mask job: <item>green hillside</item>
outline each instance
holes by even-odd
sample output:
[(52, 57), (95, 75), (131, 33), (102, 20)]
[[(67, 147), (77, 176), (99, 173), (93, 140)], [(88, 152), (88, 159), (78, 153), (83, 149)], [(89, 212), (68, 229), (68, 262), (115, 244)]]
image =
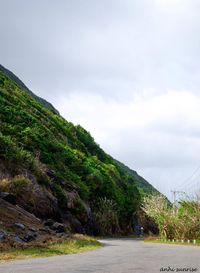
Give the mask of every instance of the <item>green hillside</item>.
[(0, 66), (0, 191), (10, 192), (16, 196), (17, 203), (28, 211), (43, 219), (52, 218), (64, 222), (70, 230), (79, 232), (84, 231), (88, 233), (103, 234), (115, 233), (121, 231), (130, 231), (132, 218), (140, 203), (141, 197), (141, 192), (148, 193), (156, 190), (135, 172), (115, 160), (103, 151), (88, 132), (79, 125), (75, 126), (61, 117), (52, 105), (35, 95), (11, 72)]

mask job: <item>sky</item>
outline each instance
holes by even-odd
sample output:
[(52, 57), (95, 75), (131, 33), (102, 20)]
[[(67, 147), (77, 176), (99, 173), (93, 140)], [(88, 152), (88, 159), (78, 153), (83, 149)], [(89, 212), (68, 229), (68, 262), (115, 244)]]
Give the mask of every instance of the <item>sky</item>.
[(0, 50), (1, 64), (16, 74), (33, 92), (51, 102), (66, 119), (87, 129), (105, 151), (135, 170), (159, 190), (170, 198), (172, 190), (184, 191), (188, 193), (200, 189), (200, 62), (200, 0), (194, 0), (41, 0), (0, 0)]

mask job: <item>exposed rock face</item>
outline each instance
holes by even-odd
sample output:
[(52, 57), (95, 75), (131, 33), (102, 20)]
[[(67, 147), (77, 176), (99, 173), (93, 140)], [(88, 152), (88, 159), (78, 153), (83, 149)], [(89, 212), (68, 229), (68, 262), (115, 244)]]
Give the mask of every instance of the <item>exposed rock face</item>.
[[(69, 233), (66, 233), (66, 229), (64, 224), (53, 221), (55, 220), (50, 219), (43, 223), (39, 219), (35, 217), (35, 215), (28, 212), (22, 208), (17, 205), (13, 205), (10, 203), (0, 198), (0, 243), (5, 243), (5, 244), (9, 242), (11, 244), (16, 243), (20, 244), (29, 243), (35, 241), (40, 241), (47, 236), (54, 236), (61, 235), (67, 237)], [(15, 222), (17, 218), (19, 222)], [(9, 231), (5, 231), (4, 228)]]
[[(19, 206), (41, 218), (52, 217), (56, 217), (58, 214), (58, 205), (57, 198), (52, 194), (51, 189), (39, 184), (38, 183), (36, 178), (30, 171), (20, 170), (20, 173), (16, 176), (13, 177), (4, 163), (0, 160), (0, 180), (5, 182), (5, 189), (10, 192), (0, 191), (0, 198), (14, 205), (18, 204)], [(12, 186), (13, 180), (17, 177), (21, 177), (26, 180), (26, 184), (19, 190)]]
[(56, 197), (51, 193), (51, 190), (39, 184), (38, 184), (36, 179), (33, 175), (29, 174), (28, 178), (29, 178), (31, 183), (29, 184), (24, 192), (17, 197), (17, 203), (25, 209), (33, 213), (37, 216), (42, 218), (47, 217), (56, 217), (54, 216), (58, 214), (58, 206)]
[(16, 222), (16, 218), (19, 222), (20, 223), (26, 223), (29, 225), (27, 226), (38, 228), (42, 226), (41, 223), (40, 219), (39, 219), (32, 214), (28, 212), (22, 208), (17, 205), (13, 205), (4, 200), (0, 198), (0, 209), (1, 207), (0, 214), (0, 224), (5, 224), (5, 226), (9, 226), (6, 224), (14, 225)]

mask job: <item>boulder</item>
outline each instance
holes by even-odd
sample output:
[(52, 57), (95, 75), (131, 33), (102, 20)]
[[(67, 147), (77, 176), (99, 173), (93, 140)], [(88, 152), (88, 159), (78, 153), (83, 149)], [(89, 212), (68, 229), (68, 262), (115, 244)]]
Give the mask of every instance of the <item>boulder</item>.
[(30, 227), (29, 230), (33, 232), (37, 232), (37, 229), (33, 227)]
[(24, 240), (22, 239), (17, 235), (14, 235), (10, 237), (11, 240), (18, 243), (24, 243)]
[(47, 219), (44, 223), (45, 226), (49, 226), (50, 227), (54, 225), (52, 224), (56, 223), (51, 219)]
[(0, 230), (0, 242), (1, 242), (6, 239), (7, 235), (7, 234), (4, 230)]
[(51, 227), (51, 229), (55, 231), (57, 233), (61, 233), (65, 232), (65, 226), (61, 223), (55, 222)]
[(22, 230), (25, 230), (25, 225), (20, 223), (16, 223), (15, 222), (14, 227)]
[(30, 242), (36, 240), (37, 236), (38, 238), (38, 233), (37, 232), (33, 232), (29, 231), (24, 237), (23, 240), (26, 242)]

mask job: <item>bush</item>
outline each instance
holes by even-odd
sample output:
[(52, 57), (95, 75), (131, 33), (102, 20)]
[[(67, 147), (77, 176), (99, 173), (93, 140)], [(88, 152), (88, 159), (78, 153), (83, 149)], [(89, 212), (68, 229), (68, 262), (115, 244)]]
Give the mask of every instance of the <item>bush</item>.
[(20, 195), (25, 192), (27, 191), (28, 187), (29, 186), (31, 182), (28, 177), (26, 177), (22, 175), (18, 175), (11, 179), (2, 179), (0, 182), (0, 190), (3, 191), (9, 192), (15, 194), (16, 196)]
[(4, 179), (0, 180), (0, 191), (5, 192), (9, 192), (10, 188), (10, 180), (8, 179)]
[(14, 177), (11, 181), (11, 191), (17, 195), (18, 195), (26, 191), (28, 187), (31, 183), (31, 182), (28, 177), (26, 177), (22, 175), (18, 175)]

